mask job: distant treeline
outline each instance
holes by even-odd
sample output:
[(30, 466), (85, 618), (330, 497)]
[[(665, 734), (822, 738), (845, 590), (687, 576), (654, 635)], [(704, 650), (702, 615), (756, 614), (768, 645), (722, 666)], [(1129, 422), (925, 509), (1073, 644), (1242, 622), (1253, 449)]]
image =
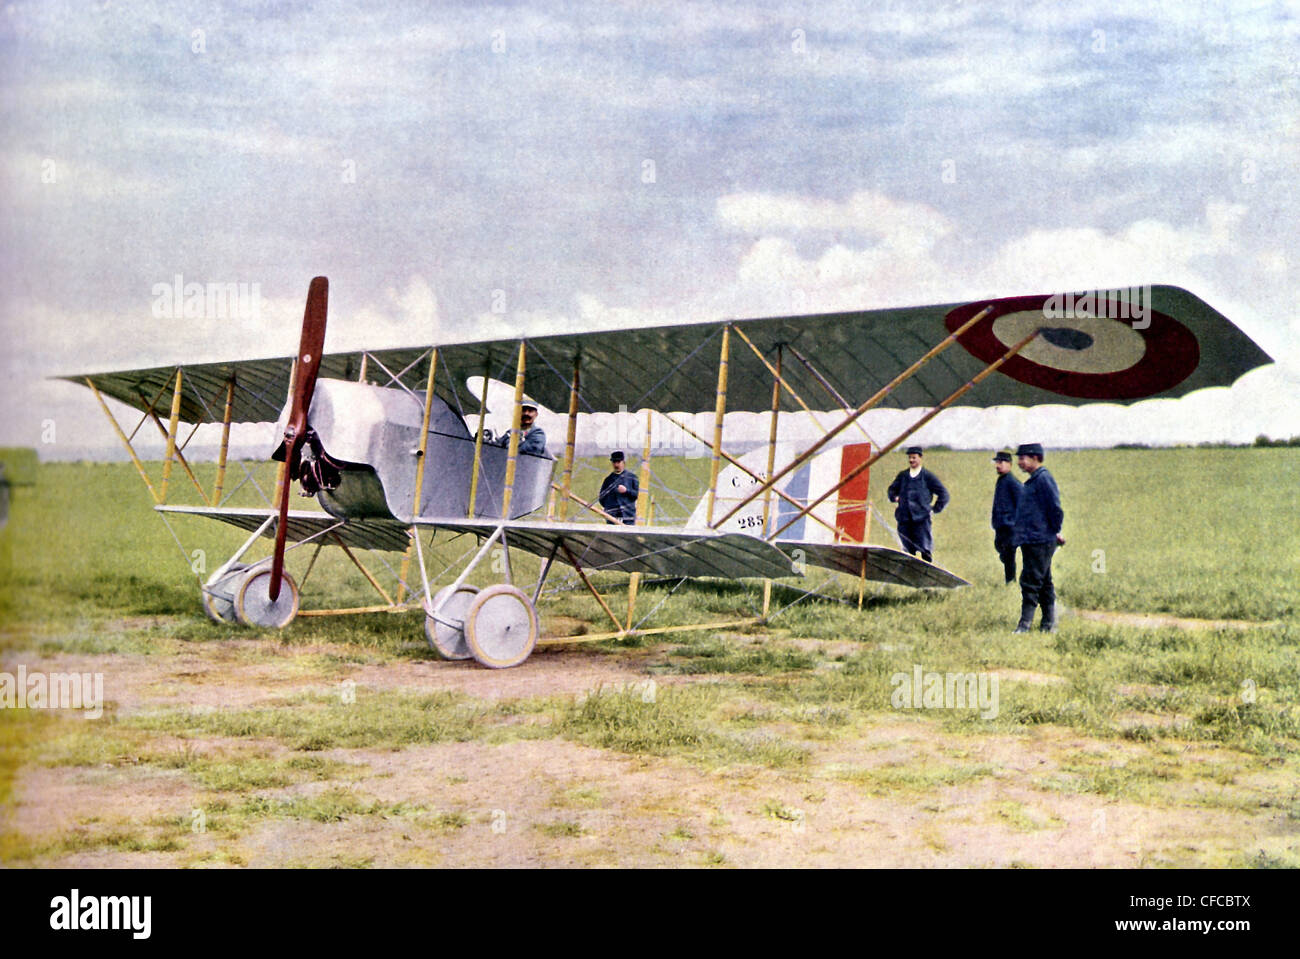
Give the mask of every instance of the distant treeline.
[(1185, 449), (1224, 449), (1247, 448), (1273, 448), (1300, 447), (1300, 435), (1293, 436), (1288, 439), (1281, 438), (1273, 439), (1261, 434), (1252, 443), (1205, 442), (1194, 444), (1177, 444), (1170, 446), (1156, 446), (1140, 443), (1130, 443), (1118, 444), (1111, 448), (1119, 450)]
[(1255, 447), (1300, 447), (1300, 435), (1290, 437), (1289, 439), (1272, 439), (1262, 434), (1257, 437), (1252, 445)]

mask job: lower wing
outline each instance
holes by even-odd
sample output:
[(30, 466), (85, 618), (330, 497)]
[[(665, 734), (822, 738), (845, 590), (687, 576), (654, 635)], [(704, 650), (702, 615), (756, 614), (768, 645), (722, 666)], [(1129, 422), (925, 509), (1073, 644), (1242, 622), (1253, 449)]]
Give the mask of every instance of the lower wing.
[[(418, 526), (473, 534), (483, 539), (502, 527), (508, 546), (590, 570), (608, 570), (665, 577), (778, 578), (801, 576), (803, 565), (814, 565), (879, 582), (918, 588), (950, 588), (969, 584), (953, 574), (901, 552), (884, 547), (847, 544), (823, 544), (785, 541), (774, 544), (746, 534), (637, 526), (464, 519), (417, 519)], [(409, 527), (391, 519), (342, 520), (318, 511), (289, 511), (286, 538), (292, 543), (315, 538), (333, 538), (351, 548), (404, 551), (410, 543)], [(273, 537), (273, 510), (208, 507), (157, 506), (158, 512), (213, 518), (251, 532), (265, 525), (263, 536)]]

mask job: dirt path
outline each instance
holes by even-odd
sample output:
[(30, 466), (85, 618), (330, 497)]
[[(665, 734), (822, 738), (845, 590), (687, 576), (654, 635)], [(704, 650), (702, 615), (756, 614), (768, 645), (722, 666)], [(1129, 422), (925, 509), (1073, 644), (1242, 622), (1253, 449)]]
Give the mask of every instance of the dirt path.
[[(944, 732), (939, 722), (899, 713), (870, 714), (850, 728), (799, 743), (810, 751), (807, 763), (783, 770), (743, 766), (709, 769), (687, 761), (596, 749), (556, 737), (439, 743), (398, 748), (332, 749), (304, 755), (337, 765), (328, 778), (233, 793), (207, 789), (187, 769), (134, 761), (19, 769), (10, 827), (32, 847), (21, 862), (62, 867), (216, 865), (532, 866), (1113, 866), (1222, 864), (1242, 855), (1246, 845), (1295, 844), (1300, 822), (1248, 802), (1249, 794), (1199, 803), (1199, 780), (1157, 801), (1097, 791), (1080, 778), (1080, 768), (1119, 769), (1153, 761), (1149, 744), (1095, 740), (1055, 727), (1037, 727), (1028, 735), (961, 735)], [(101, 672), (118, 718), (161, 707), (283, 705), (286, 696), (355, 682), (357, 690), (455, 691), (485, 702), (586, 695), (591, 689), (644, 682), (647, 651), (546, 650), (518, 670), (488, 671), (469, 664), (401, 661), (368, 665), (334, 661), (345, 647), (297, 647), (235, 640), (200, 644), (180, 656), (7, 656), (37, 670)], [(157, 734), (147, 743), (150, 751), (206, 760), (283, 762), (302, 755), (275, 741), (208, 736), (184, 739)], [(1229, 764), (1223, 750), (1188, 750), (1171, 764)], [(1060, 677), (1007, 669), (1002, 681), (1048, 684)], [(774, 723), (754, 729), (754, 736), (800, 737), (799, 727)], [(1271, 789), (1289, 773), (1282, 768), (1251, 780), (1252, 789)], [(231, 810), (255, 801), (264, 811), (241, 819)], [(322, 796), (341, 804), (338, 815), (319, 813)], [(714, 682), (716, 677), (666, 677), (665, 683)]]

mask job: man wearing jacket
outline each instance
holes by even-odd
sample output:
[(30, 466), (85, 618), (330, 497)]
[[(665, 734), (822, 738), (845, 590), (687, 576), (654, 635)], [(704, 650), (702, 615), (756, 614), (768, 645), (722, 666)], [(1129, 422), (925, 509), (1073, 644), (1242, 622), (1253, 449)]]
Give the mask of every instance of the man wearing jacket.
[(909, 468), (900, 472), (888, 488), (888, 500), (897, 504), (895, 515), (899, 535), (906, 551), (914, 556), (918, 551), (925, 562), (932, 562), (932, 544), (931, 513), (938, 514), (946, 507), (951, 496), (937, 476), (921, 466), (923, 451), (918, 445), (907, 448)]
[(610, 456), (612, 472), (603, 481), (597, 500), (608, 515), (626, 525), (635, 525), (639, 485), (636, 476), (626, 470), (623, 451), (614, 451)]
[(1022, 595), (1022, 609), (1015, 633), (1026, 633), (1031, 629), (1036, 608), (1042, 607), (1041, 631), (1056, 632), (1055, 592), (1051, 574), (1052, 557), (1058, 545), (1065, 545), (1065, 540), (1061, 533), (1064, 515), (1061, 507), (1059, 490), (1054, 479), (1042, 465), (1044, 453), (1041, 443), (1021, 444), (1017, 449), (1017, 462), (1020, 469), (1029, 474), (1016, 510), (1014, 524), (1014, 541), (1021, 549), (1022, 569), (1020, 580)]
[[(526, 399), (520, 403), (520, 439), (517, 453), (543, 456), (547, 455), (545, 434), (541, 427), (535, 425), (538, 409), (533, 401)], [(507, 430), (494, 441), (496, 446), (508, 447), (511, 430)]]
[(995, 486), (991, 516), (991, 525), (995, 532), (995, 549), (1004, 567), (1006, 585), (1016, 581), (1016, 546), (1014, 542), (1014, 527), (1016, 510), (1023, 491), (1022, 483), (1011, 473), (1012, 453), (1004, 450), (995, 454), (993, 460), (998, 477)]

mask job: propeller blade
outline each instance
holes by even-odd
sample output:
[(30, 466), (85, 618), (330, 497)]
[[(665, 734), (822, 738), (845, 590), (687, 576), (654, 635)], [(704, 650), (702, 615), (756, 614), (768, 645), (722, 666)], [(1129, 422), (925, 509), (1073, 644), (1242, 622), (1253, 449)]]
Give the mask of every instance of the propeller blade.
[(295, 377), (295, 400), (299, 401), (304, 423), (313, 396), (325, 339), (328, 295), (328, 279), (322, 276), (314, 278), (310, 284), (297, 360), (297, 373)]
[(268, 594), (272, 603), (278, 599), (282, 576), (287, 527), (287, 517), (291, 484), (299, 478), (300, 468), (299, 450), (308, 427), (307, 418), (319, 370), (325, 337), (328, 296), (328, 279), (320, 275), (312, 280), (309, 288), (298, 352), (295, 359), (291, 408), (284, 432), (284, 441), (272, 458), (278, 460), (283, 458), (287, 465), (285, 478), (280, 491), (279, 514)]

